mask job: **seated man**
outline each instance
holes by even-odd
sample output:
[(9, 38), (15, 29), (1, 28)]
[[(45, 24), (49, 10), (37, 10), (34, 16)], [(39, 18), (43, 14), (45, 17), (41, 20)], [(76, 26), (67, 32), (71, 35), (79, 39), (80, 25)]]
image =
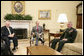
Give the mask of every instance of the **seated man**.
[(35, 43), (36, 47), (38, 44), (38, 40), (40, 40), (43, 44), (44, 42), (43, 38), (42, 40), (43, 29), (40, 25), (39, 27), (39, 23), (40, 22), (36, 21), (36, 27), (35, 25), (32, 29), (31, 36), (32, 34), (33, 38), (32, 42), (36, 36), (36, 45)]
[[(2, 40), (2, 38), (1, 38), (1, 55), (13, 55), (12, 51), (9, 48), (6, 44), (4, 40)], [(2, 36), (1, 36), (2, 37)]]
[(63, 46), (64, 46), (65, 43), (73, 43), (76, 37), (77, 33), (76, 28), (75, 30), (72, 26), (72, 23), (70, 22), (68, 22), (67, 27), (68, 27), (62, 35), (62, 36), (52, 40), (52, 43), (51, 48), (55, 49), (56, 47), (57, 42), (59, 42), (58, 49), (56, 50), (60, 52), (61, 51)]
[(10, 28), (10, 22), (8, 21), (6, 21), (5, 27), (4, 25), (1, 29), (2, 37), (2, 38), (5, 42), (8, 47), (10, 47), (10, 40), (13, 40), (14, 48), (12, 49), (13, 51), (16, 50), (16, 49), (18, 45), (18, 41), (16, 36), (15, 38), (15, 34), (12, 28), (11, 26)]

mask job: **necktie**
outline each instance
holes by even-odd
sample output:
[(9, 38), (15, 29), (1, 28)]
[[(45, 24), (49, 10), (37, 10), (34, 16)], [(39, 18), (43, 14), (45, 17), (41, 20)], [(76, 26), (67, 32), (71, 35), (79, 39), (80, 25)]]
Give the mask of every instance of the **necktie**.
[(38, 24), (37, 26), (37, 33), (38, 31)]

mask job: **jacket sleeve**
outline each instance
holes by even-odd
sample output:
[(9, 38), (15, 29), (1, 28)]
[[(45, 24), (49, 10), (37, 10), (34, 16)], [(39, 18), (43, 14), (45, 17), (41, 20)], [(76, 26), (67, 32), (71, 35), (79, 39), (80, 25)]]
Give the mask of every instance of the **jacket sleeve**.
[(41, 31), (40, 33), (42, 36), (43, 32), (43, 28), (41, 26)]
[(64, 37), (65, 35), (65, 33), (67, 29), (64, 29), (64, 31), (60, 38), (61, 41)]
[(62, 40), (64, 38), (65, 32), (61, 35), (60, 40)]
[(8, 35), (5, 30), (5, 27), (2, 27), (1, 30), (1, 35), (4, 36), (8, 37)]
[(14, 29), (11, 27), (10, 26), (11, 32), (11, 33), (15, 33)]

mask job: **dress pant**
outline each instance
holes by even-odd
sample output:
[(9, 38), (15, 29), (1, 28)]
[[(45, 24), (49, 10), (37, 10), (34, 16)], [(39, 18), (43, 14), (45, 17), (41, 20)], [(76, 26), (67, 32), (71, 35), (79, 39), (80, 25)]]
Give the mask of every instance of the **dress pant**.
[(57, 42), (61, 41), (58, 39), (53, 39), (52, 42), (51, 48), (55, 49), (56, 47)]
[(36, 44), (34, 45), (38, 45), (38, 43), (39, 39), (43, 44), (44, 42), (44, 40), (42, 38), (41, 40), (42, 36), (38, 36), (37, 32), (36, 34)]
[(52, 42), (51, 48), (55, 49), (56, 47), (57, 42), (59, 42), (57, 51), (61, 52), (59, 51), (61, 51), (63, 46), (64, 46), (65, 43), (70, 43), (70, 41), (65, 41), (58, 39), (53, 39)]
[(2, 38), (5, 42), (8, 48), (10, 49), (10, 40), (13, 40), (14, 48), (18, 46), (18, 42), (17, 37), (9, 38), (11, 37), (2, 37)]
[[(18, 46), (18, 42), (17, 37), (13, 37), (13, 38), (8, 37), (9, 40), (13, 40), (14, 48)], [(9, 41), (9, 43), (10, 43), (10, 42)], [(9, 44), (9, 46), (10, 46), (10, 45)]]
[(4, 41), (5, 41), (5, 47), (4, 45), (5, 49), (2, 50), (5, 50), (1, 52), (4, 54), (1, 55), (13, 55), (13, 54), (10, 48), (10, 39), (9, 41), (8, 37), (4, 37), (0, 38)]
[(4, 40), (6, 45), (9, 50), (10, 50), (10, 39), (9, 41), (8, 37), (2, 37), (2, 40)]

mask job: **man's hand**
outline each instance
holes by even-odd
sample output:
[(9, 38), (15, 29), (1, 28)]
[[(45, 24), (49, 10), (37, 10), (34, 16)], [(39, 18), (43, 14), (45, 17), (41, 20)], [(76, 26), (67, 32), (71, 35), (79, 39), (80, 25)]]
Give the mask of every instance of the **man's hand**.
[(35, 35), (35, 33), (32, 34)]
[(14, 33), (8, 36), (9, 37), (14, 37), (15, 34)]
[(67, 41), (68, 40), (64, 38), (64, 39), (61, 40)]
[(12, 37), (14, 37), (15, 33), (14, 34), (13, 32)]
[(38, 34), (41, 36), (42, 34), (43, 33)]
[(12, 34), (7, 36), (10, 37), (12, 38), (13, 37)]
[(40, 36), (42, 35), (38, 33), (37, 34), (39, 38)]
[(60, 37), (56, 37), (55, 39), (60, 39)]

